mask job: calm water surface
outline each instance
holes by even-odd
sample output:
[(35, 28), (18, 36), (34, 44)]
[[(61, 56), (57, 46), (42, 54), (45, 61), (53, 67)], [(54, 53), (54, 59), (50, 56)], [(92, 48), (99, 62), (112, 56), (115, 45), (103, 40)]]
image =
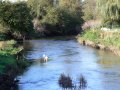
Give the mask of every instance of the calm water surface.
[[(31, 40), (25, 42), (24, 45), (26, 52), (25, 51), (26, 58), (30, 60), (34, 60), (34, 63), (20, 76), (19, 77), (20, 81), (19, 88), (21, 90), (63, 90), (59, 87), (58, 83), (58, 79), (61, 73), (63, 73), (67, 75), (69, 74), (72, 78), (74, 83), (78, 83), (78, 81), (77, 81), (80, 75), (84, 75), (88, 83), (88, 85), (86, 89), (83, 90), (120, 90), (120, 57), (116, 56), (111, 53), (106, 52), (98, 50), (96, 50), (92, 48), (80, 45), (77, 41), (73, 40), (64, 41), (60, 40)], [(49, 56), (49, 61), (45, 63), (40, 63), (40, 58), (41, 58), (43, 54), (45, 54)]]

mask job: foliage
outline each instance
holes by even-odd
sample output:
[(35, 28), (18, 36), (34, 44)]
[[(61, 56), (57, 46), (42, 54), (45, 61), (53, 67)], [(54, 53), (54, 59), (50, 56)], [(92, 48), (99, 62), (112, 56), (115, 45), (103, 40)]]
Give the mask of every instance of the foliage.
[[(16, 37), (17, 38), (21, 38), (22, 36), (22, 38), (27, 35), (29, 35), (29, 32), (31, 32), (32, 26), (31, 18), (32, 20), (30, 13), (30, 9), (28, 8), (26, 3), (24, 2), (14, 3), (6, 2), (2, 2), (1, 6), (0, 7), (0, 14), (1, 12), (0, 17), (1, 22), (0, 23), (6, 27), (7, 26), (9, 28), (6, 33), (10, 34)], [(5, 30), (6, 29), (1, 29), (4, 30)], [(6, 31), (2, 31), (4, 32)]]
[(3, 49), (5, 50), (0, 50), (0, 55), (11, 55), (16, 54), (22, 50), (22, 47), (16, 48), (11, 47), (7, 48)]
[(111, 36), (109, 32), (105, 32), (101, 31), (98, 29), (95, 30), (91, 29), (89, 31), (88, 29), (85, 33), (84, 31), (84, 35), (83, 33), (81, 38), (85, 40), (89, 40), (94, 42), (97, 43), (104, 45), (108, 47), (111, 46), (111, 47), (115, 47), (116, 49), (120, 49), (120, 40), (119, 36), (120, 38), (119, 34), (120, 32), (114, 32), (112, 33), (111, 31)]
[[(20, 71), (24, 70), (26, 67), (30, 65), (30, 62), (24, 59), (18, 60), (12, 55), (0, 55), (0, 74), (6, 73), (6, 70), (8, 66), (9, 66), (14, 69), (14, 75), (17, 69), (17, 71), (19, 71), (20, 74)], [(18, 74), (19, 73), (17, 73), (17, 74)]]
[(49, 10), (48, 9), (47, 15), (43, 18), (42, 22), (46, 27), (46, 29), (50, 32), (55, 34), (56, 35), (67, 35), (79, 33), (75, 30), (76, 26), (80, 26), (82, 23), (83, 21), (80, 17), (79, 18), (75, 12), (67, 12), (67, 11), (60, 8), (53, 8)]
[(71, 14), (76, 14), (78, 16), (76, 17), (80, 17), (83, 16), (82, 9), (82, 4), (81, 0), (59, 0), (59, 7), (68, 12), (73, 13)]
[(89, 0), (84, 0), (83, 5), (83, 10), (84, 16), (83, 17), (85, 21), (91, 20), (95, 19), (93, 20), (100, 18), (100, 16), (101, 16), (96, 7), (98, 7), (96, 5), (97, 1), (96, 3), (97, 0), (91, 0), (93, 1)]
[(107, 25), (111, 25), (111, 26), (116, 24), (119, 25), (120, 25), (120, 0), (103, 0), (105, 1), (101, 0), (98, 0), (98, 7), (101, 12), (102, 16), (102, 17), (104, 21), (103, 23)]
[(0, 74), (1, 74), (5, 73), (7, 68), (9, 69), (8, 66), (9, 66), (14, 69), (14, 72), (17, 68), (18, 71), (22, 69), (22, 70), (26, 68), (27, 65), (28, 67), (29, 63), (29, 62), (23, 58), (22, 58), (19, 60), (16, 59), (15, 55), (22, 51), (23, 49), (23, 47), (15, 47), (16, 43), (16, 41), (12, 40), (8, 41), (5, 41), (5, 45), (4, 48), (0, 49)]
[(89, 40), (97, 42), (99, 39), (98, 37), (100, 36), (100, 31), (96, 30), (95, 31), (91, 30), (87, 30), (83, 35), (83, 36), (85, 39), (89, 39)]
[(40, 18), (42, 18), (45, 14), (46, 16), (47, 8), (48, 10), (51, 6), (52, 8), (53, 2), (53, 0), (28, 0), (27, 3), (30, 8), (31, 8), (32, 13), (36, 18), (36, 16)]
[[(79, 0), (79, 3), (77, 3), (77, 0), (73, 1), (73, 0), (70, 1), (66, 0), (59, 0), (59, 3), (54, 4), (53, 0), (40, 0), (38, 1), (39, 4), (38, 6), (35, 2), (37, 2), (37, 1), (34, 1), (34, 3), (32, 3), (33, 1), (32, 0), (28, 0), (28, 5), (32, 7), (34, 10), (34, 5), (36, 5), (37, 11), (31, 10), (36, 13), (37, 17), (37, 18), (39, 21), (37, 27), (38, 25), (40, 29), (42, 26), (45, 30), (46, 31), (42, 31), (47, 35), (66, 35), (75, 34), (81, 31), (78, 30), (77, 32), (76, 27), (78, 26), (80, 27), (82, 25), (83, 21), (83, 19), (81, 18), (83, 14), (81, 8), (82, 10), (81, 5)], [(65, 4), (60, 4), (62, 3), (66, 2), (64, 1), (68, 2)], [(39, 31), (38, 29), (37, 31)]]
[(4, 34), (0, 34), (0, 41), (2, 41), (7, 39), (5, 35)]
[(10, 28), (9, 27), (4, 25), (5, 24), (0, 23), (0, 33), (3, 34), (8, 33)]
[(59, 0), (59, 6), (67, 9), (73, 9), (77, 6), (76, 5), (78, 6), (80, 3), (81, 5), (81, 0)]
[[(31, 28), (32, 30), (32, 19), (30, 13), (30, 8), (28, 8), (26, 3), (25, 2), (21, 2), (11, 3), (7, 1), (4, 1), (0, 0), (0, 40), (4, 40), (6, 37), (6, 35), (11, 36), (11, 35), (17, 38), (18, 38), (20, 34), (20, 38), (25, 37), (23, 36), (27, 36), (32, 32)], [(21, 70), (25, 69), (26, 65), (27, 67), (29, 63), (24, 58), (19, 60), (16, 59), (15, 55), (22, 51), (23, 49), (23, 47), (17, 47), (16, 44), (17, 42), (13, 40), (9, 40), (11, 41), (1, 41), (5, 43), (1, 44), (4, 47), (0, 48), (0, 75), (5, 73), (9, 73), (9, 75), (10, 75), (9, 71), (10, 72), (13, 74), (15, 74), (17, 69), (17, 72)], [(12, 69), (14, 70), (11, 70)]]
[(60, 11), (59, 10), (55, 8), (52, 8), (47, 11), (47, 15), (45, 16), (44, 17), (42, 21), (46, 23), (56, 25), (58, 22), (59, 24), (59, 17)]
[(0, 55), (13, 55), (14, 53), (14, 55), (21, 51), (23, 48), (24, 47), (13, 47), (16, 45), (16, 41), (12, 40), (8, 40), (10, 41), (5, 41), (3, 45), (5, 45), (1, 48), (0, 53)]
[(6, 71), (5, 70), (5, 69), (7, 65), (11, 65), (15, 64), (15, 60), (13, 56), (7, 55), (8, 56), (4, 55), (0, 55), (0, 74)]

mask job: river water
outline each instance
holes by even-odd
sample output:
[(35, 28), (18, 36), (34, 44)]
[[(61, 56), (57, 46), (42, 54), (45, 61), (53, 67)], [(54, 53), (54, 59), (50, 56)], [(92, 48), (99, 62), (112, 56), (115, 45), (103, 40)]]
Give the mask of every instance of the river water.
[[(68, 41), (62, 40), (31, 40), (25, 42), (24, 45), (26, 52), (25, 50), (25, 55), (28, 60), (30, 60), (34, 61), (32, 65), (20, 76), (18, 77), (20, 80), (19, 86), (19, 90), (63, 90), (59, 87), (58, 82), (58, 80), (61, 74), (63, 73), (67, 75), (69, 74), (72, 78), (73, 79), (73, 83), (77, 84), (78, 82), (78, 78), (82, 75), (86, 78), (87, 82), (87, 87), (83, 90), (120, 90), (120, 57), (117, 56), (109, 52), (106, 52), (99, 50), (94, 49), (90, 47), (80, 45), (77, 41), (73, 40), (66, 40)], [(49, 57), (49, 58), (48, 62), (42, 63), (41, 64), (40, 59), (44, 53), (45, 54)]]

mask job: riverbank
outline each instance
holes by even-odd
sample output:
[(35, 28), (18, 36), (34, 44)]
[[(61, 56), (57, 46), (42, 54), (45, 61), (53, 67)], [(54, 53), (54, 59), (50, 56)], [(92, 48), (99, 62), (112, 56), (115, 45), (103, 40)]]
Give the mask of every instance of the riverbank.
[(1, 47), (0, 48), (0, 90), (12, 90), (10, 89), (14, 87), (16, 88), (18, 81), (19, 80), (15, 80), (15, 77), (19, 74), (23, 72), (23, 69), (24, 71), (26, 67), (30, 65), (30, 63), (26, 60), (24, 59), (22, 55), (23, 47), (19, 46), (19, 48), (16, 44), (17, 42), (13, 40), (9, 40), (11, 41), (4, 41), (0, 42)]
[(97, 49), (100, 49), (110, 51), (119, 56), (120, 56), (120, 38), (119, 40), (120, 34), (119, 36), (120, 32), (110, 32), (112, 31), (108, 32), (110, 31), (106, 32), (98, 30), (88, 30), (81, 35), (79, 35), (76, 37), (78, 42), (81, 44), (88, 46), (91, 46)]

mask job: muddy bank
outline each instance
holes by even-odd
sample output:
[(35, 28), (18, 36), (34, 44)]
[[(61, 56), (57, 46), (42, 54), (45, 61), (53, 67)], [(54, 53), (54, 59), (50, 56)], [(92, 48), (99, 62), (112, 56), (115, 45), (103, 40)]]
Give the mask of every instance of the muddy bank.
[(94, 48), (103, 50), (107, 51), (111, 51), (112, 52), (116, 55), (120, 56), (120, 50), (119, 50), (112, 46), (106, 46), (98, 42), (99, 43), (92, 42), (94, 41), (86, 40), (85, 40), (80, 37), (76, 37), (78, 42), (83, 45), (90, 46)]

